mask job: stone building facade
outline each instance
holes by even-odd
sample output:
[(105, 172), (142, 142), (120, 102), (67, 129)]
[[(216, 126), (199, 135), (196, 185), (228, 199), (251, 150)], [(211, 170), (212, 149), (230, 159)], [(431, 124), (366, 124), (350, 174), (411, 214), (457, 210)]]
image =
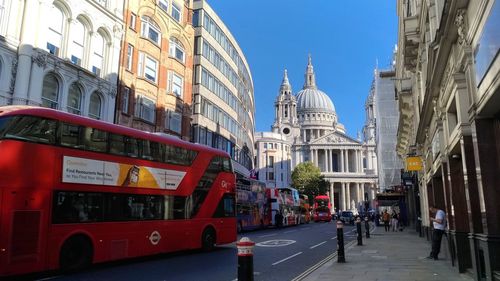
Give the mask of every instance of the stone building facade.
[(120, 75), (120, 86), (116, 114), (116, 123), (122, 125), (146, 131), (164, 133), (176, 136), (186, 140), (190, 140), (190, 124), (192, 97), (193, 60), (194, 40), (194, 29), (192, 25), (192, 1), (174, 0), (143, 1), (137, 0), (126, 0), (125, 5), (124, 16), (126, 26), (122, 43), (122, 51), (119, 71)]
[(498, 255), (500, 251), (500, 178), (500, 97), (500, 1), (485, 0), (467, 1), (406, 0), (398, 2), (398, 47), (396, 71), (396, 86), (400, 113), (397, 150), (403, 159), (409, 156), (420, 156), (424, 166), (418, 173), (417, 187), (420, 193), (424, 235), (429, 238), (431, 226), (428, 210), (429, 205), (436, 205), (447, 213), (449, 240), (448, 249), (451, 253), (452, 263), (461, 272), (469, 272), (477, 280), (499, 280), (500, 262)]
[(10, 104), (44, 106), (110, 122), (113, 122), (117, 87), (118, 66), (123, 26), (123, 1), (59, 0), (48, 0), (32, 1), (15, 0), (1, 2), (0, 11), (0, 105)]

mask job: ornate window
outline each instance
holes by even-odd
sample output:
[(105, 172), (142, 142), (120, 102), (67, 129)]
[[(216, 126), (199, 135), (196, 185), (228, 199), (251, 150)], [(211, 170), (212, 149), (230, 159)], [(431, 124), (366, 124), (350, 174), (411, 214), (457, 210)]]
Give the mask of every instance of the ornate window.
[(158, 0), (158, 6), (163, 10), (168, 13), (168, 1), (166, 0)]
[(42, 106), (50, 108), (57, 109), (58, 105), (59, 91), (59, 83), (57, 79), (54, 74), (50, 73), (45, 76), (43, 81), (42, 94)]
[(81, 105), (82, 95), (80, 87), (75, 83), (73, 83), (70, 87), (68, 92), (67, 109), (68, 112), (79, 115), (81, 114)]
[(99, 93), (95, 92), (91, 95), (90, 99), (89, 112), (89, 117), (96, 119), (98, 119), (98, 120), (102, 118), (101, 114), (102, 110), (102, 101), (100, 96)]
[(158, 62), (153, 58), (143, 53), (139, 53), (138, 70), (138, 75), (145, 78), (150, 81), (155, 83), (157, 82)]
[(141, 36), (149, 39), (158, 45), (160, 45), (161, 41), (161, 32), (159, 26), (150, 18), (146, 16), (142, 16), (141, 21), (142, 22), (141, 29)]
[(174, 2), (172, 2), (172, 7), (171, 16), (178, 22), (182, 21), (181, 20), (182, 11), (182, 7), (178, 4)]
[(101, 72), (103, 68), (104, 56), (104, 44), (105, 42), (103, 36), (100, 34), (98, 32), (94, 38), (93, 46), (92, 59), (92, 67), (91, 71), (97, 76), (101, 76)]
[(170, 92), (174, 94), (178, 97), (182, 98), (183, 94), (183, 77), (173, 72), (169, 72), (169, 88)]
[(138, 95), (136, 99), (136, 102), (135, 115), (140, 118), (149, 122), (154, 123), (155, 119), (155, 103), (154, 101), (143, 96)]
[(71, 32), (73, 38), (73, 42), (71, 44), (71, 50), (70, 48), (71, 56), (71, 61), (75, 64), (80, 65), (81, 67), (83, 58), (85, 45), (84, 47), (84, 45), (86, 33), (86, 29), (83, 23), (78, 20), (77, 20), (72, 29)]
[(185, 53), (184, 48), (180, 41), (177, 39), (173, 37), (171, 37), (169, 43), (169, 56), (174, 57), (178, 60), (183, 63), (185, 63)]
[(49, 52), (54, 55), (59, 56), (60, 54), (60, 47), (61, 49), (63, 39), (64, 17), (62, 10), (56, 6), (52, 5), (50, 13), (46, 18), (48, 21), (48, 27), (47, 42), (46, 47)]

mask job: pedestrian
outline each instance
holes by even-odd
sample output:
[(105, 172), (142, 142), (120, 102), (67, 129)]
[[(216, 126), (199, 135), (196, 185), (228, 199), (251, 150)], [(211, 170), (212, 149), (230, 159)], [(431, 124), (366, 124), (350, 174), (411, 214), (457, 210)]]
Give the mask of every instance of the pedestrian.
[(433, 222), (433, 228), (434, 228), (432, 236), (432, 249), (430, 255), (426, 258), (431, 259), (438, 260), (438, 255), (440, 251), (442, 237), (445, 231), (446, 223), (445, 212), (435, 206), (431, 205), (429, 209), (432, 215), (434, 213), (434, 217), (430, 216), (430, 221)]
[(283, 220), (283, 216), (282, 216), (280, 211), (277, 211), (275, 215), (275, 225), (277, 228), (281, 228), (282, 226)]
[(390, 230), (389, 224), (390, 220), (390, 215), (387, 211), (386, 209), (383, 214), (382, 219), (384, 223), (384, 227), (386, 232)]
[(393, 211), (392, 217), (391, 221), (392, 231), (395, 232), (398, 230), (398, 217), (396, 211)]

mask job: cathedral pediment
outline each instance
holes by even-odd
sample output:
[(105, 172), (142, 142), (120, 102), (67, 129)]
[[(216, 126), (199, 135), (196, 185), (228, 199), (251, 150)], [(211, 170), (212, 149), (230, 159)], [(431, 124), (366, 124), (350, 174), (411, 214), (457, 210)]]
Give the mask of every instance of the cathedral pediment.
[(339, 132), (334, 132), (327, 135), (321, 137), (310, 142), (310, 144), (319, 145), (323, 145), (342, 144), (353, 144), (358, 145), (362, 143), (350, 137)]

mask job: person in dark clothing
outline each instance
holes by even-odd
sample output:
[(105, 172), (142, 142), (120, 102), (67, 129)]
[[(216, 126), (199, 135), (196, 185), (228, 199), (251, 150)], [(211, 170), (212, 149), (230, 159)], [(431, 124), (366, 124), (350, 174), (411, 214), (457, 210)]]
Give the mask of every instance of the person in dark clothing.
[(282, 212), (277, 211), (275, 215), (275, 224), (277, 228), (281, 228), (283, 224), (283, 217), (281, 213)]

